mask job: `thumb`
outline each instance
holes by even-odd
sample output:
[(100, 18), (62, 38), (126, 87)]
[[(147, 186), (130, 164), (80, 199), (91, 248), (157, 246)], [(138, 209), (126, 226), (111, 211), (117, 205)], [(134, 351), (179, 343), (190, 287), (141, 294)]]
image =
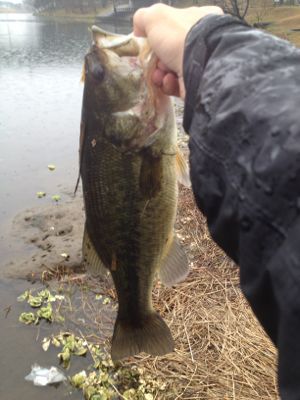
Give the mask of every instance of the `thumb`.
[(140, 37), (146, 37), (147, 35), (145, 28), (145, 15), (146, 9), (144, 8), (139, 8), (135, 13), (133, 17), (133, 32), (135, 36)]

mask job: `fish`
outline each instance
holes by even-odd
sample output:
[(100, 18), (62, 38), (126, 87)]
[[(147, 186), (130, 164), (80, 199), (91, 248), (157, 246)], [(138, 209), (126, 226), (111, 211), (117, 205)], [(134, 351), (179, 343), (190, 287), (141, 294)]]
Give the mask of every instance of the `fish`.
[(93, 42), (84, 60), (83, 77), (84, 85), (80, 134), (80, 176), (82, 181), (85, 215), (85, 224), (82, 248), (83, 259), (89, 270), (100, 275), (110, 271), (118, 297), (118, 308), (111, 345), (111, 357), (114, 362), (143, 352), (155, 356), (164, 355), (174, 350), (174, 342), (170, 329), (159, 314), (155, 311), (152, 302), (152, 289), (157, 275), (164, 284), (171, 286), (185, 278), (189, 269), (187, 256), (174, 232), (178, 194), (178, 180), (189, 186), (189, 172), (185, 161), (177, 146), (177, 135), (173, 103), (168, 96), (152, 84), (151, 73), (157, 61), (146, 40), (129, 35), (119, 35), (107, 32), (94, 25), (91, 29)]

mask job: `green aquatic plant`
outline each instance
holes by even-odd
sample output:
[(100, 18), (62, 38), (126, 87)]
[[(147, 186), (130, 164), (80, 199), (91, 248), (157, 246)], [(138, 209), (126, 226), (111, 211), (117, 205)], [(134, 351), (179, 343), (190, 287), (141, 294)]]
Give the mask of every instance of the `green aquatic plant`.
[(57, 202), (60, 200), (61, 200), (61, 196), (59, 195), (54, 195), (52, 196), (52, 200), (53, 200)]
[(63, 322), (64, 318), (58, 311), (54, 310), (51, 304), (59, 300), (64, 300), (64, 296), (60, 294), (53, 294), (47, 289), (43, 289), (45, 290), (38, 291), (34, 296), (31, 290), (27, 290), (16, 299), (21, 302), (25, 301), (33, 308), (39, 309), (35, 312), (24, 312), (19, 316), (19, 321), (28, 325), (31, 324), (38, 324), (42, 318), (43, 319), (49, 322), (53, 322), (54, 320), (57, 322)]
[(22, 312), (19, 317), (19, 321), (27, 325), (32, 324), (37, 324), (39, 320), (39, 319), (34, 313), (30, 312)]
[(61, 348), (61, 350), (57, 355), (62, 366), (67, 370), (70, 366), (72, 357), (77, 356), (89, 356), (92, 361), (86, 370), (80, 371), (69, 377), (70, 384), (75, 388), (82, 391), (85, 400), (115, 400), (119, 399), (138, 400), (153, 400), (156, 393), (164, 389), (164, 384), (146, 374), (144, 370), (134, 365), (130, 366), (125, 366), (121, 364), (114, 364), (106, 351), (97, 344), (90, 342), (84, 338), (76, 336), (72, 333), (68, 332), (62, 332), (59, 334), (44, 338), (42, 342), (42, 348), (47, 351), (50, 345)]
[[(69, 383), (74, 389), (82, 391), (83, 396), (85, 400), (153, 400), (157, 394), (164, 389), (164, 385), (160, 381), (146, 373), (143, 368), (139, 368), (135, 365), (124, 365), (120, 363), (114, 363), (104, 347), (87, 339), (83, 336), (77, 336), (72, 332), (67, 331), (46, 337), (42, 341), (42, 347), (45, 352), (52, 346), (57, 349), (57, 357), (61, 366), (65, 369), (70, 369), (73, 357), (85, 357), (89, 364), (86, 369), (69, 376)], [(27, 290), (18, 297), (18, 301), (26, 302), (34, 311), (28, 312), (24, 312), (20, 315), (19, 320), (26, 325), (33, 324), (37, 324), (43, 319), (49, 322), (58, 321), (63, 318), (58, 311), (63, 302), (68, 302), (62, 293), (50, 292), (49, 288), (37, 291)], [(96, 293), (96, 299), (101, 301), (103, 305), (111, 303), (110, 298)]]

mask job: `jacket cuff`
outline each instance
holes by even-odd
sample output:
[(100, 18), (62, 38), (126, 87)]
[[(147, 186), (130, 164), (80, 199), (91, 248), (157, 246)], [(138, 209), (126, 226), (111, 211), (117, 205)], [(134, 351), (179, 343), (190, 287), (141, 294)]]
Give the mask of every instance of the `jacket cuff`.
[(214, 49), (209, 49), (207, 46), (207, 38), (216, 30), (234, 25), (240, 25), (249, 26), (240, 20), (229, 15), (220, 15), (210, 14), (197, 22), (191, 29), (186, 37), (183, 62), (183, 74), (185, 87), (186, 91), (184, 112), (183, 125), (186, 132), (189, 132), (193, 114), (196, 102), (197, 92), (203, 73), (205, 67), (210, 55)]

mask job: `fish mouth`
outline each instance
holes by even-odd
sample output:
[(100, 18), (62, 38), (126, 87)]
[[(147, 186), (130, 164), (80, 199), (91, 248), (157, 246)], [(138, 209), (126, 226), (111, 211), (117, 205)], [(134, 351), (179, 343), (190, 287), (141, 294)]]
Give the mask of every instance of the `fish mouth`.
[(102, 29), (94, 25), (90, 28), (92, 34), (93, 44), (89, 53), (85, 56), (84, 71), (84, 76), (83, 81), (86, 78), (91, 78), (95, 83), (99, 83), (103, 81), (105, 76), (105, 68), (108, 64), (113, 65), (117, 62), (110, 57), (107, 50), (115, 54), (119, 57), (129, 57), (133, 68), (136, 61), (135, 61), (139, 55), (142, 47), (146, 39), (135, 38), (132, 33), (128, 35), (122, 35), (109, 32)]
[(133, 36), (133, 33), (126, 35), (117, 34), (106, 31), (95, 25), (94, 24), (90, 30), (92, 34), (94, 45), (101, 49), (106, 49), (110, 50), (114, 52), (121, 57), (125, 56), (134, 57), (138, 56), (142, 47), (145, 42), (145, 38), (137, 38)]

